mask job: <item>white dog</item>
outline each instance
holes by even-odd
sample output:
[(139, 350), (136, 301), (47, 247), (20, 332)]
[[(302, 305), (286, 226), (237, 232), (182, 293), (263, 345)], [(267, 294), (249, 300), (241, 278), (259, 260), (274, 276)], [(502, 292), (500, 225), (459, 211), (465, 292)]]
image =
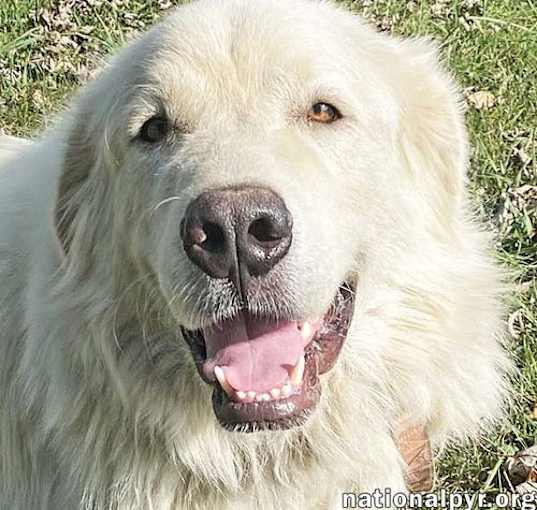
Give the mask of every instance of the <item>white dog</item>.
[(5, 138), (1, 144), (0, 195), (0, 505), (2, 510), (338, 509), (342, 491), (405, 490), (405, 464), (393, 436), (396, 422), (403, 416), (425, 429), (433, 446), (473, 434), (500, 416), (509, 361), (502, 346), (501, 275), (488, 256), (488, 236), (471, 220), (465, 190), (467, 140), (456, 87), (437, 61), (435, 46), (424, 40), (403, 40), (376, 33), (358, 18), (326, 2), (299, 0), (203, 0), (181, 8), (118, 55), (41, 140), (30, 143)]

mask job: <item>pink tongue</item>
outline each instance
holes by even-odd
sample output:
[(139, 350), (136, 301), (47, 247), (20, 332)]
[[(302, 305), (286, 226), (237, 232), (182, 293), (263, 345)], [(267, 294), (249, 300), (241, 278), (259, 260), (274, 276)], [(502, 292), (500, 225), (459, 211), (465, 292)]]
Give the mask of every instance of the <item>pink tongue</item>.
[(241, 313), (235, 318), (213, 327), (204, 331), (207, 352), (206, 371), (213, 372), (215, 364), (222, 367), (227, 381), (235, 390), (263, 392), (269, 392), (272, 388), (281, 386), (288, 376), (291, 370), (295, 366), (311, 338), (303, 339), (296, 322), (279, 322), (267, 320), (257, 320)]

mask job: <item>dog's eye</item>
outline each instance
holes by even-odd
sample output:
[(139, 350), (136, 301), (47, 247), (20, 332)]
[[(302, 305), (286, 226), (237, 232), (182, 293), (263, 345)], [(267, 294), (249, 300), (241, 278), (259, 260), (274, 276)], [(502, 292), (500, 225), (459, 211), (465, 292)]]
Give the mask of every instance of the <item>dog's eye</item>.
[(145, 122), (142, 127), (140, 131), (140, 139), (146, 142), (151, 143), (156, 143), (162, 141), (167, 135), (169, 131), (169, 124), (167, 120), (161, 117), (153, 117)]
[(334, 122), (342, 117), (342, 116), (338, 109), (329, 103), (320, 102), (313, 105), (308, 115), (309, 120), (316, 122), (327, 124)]

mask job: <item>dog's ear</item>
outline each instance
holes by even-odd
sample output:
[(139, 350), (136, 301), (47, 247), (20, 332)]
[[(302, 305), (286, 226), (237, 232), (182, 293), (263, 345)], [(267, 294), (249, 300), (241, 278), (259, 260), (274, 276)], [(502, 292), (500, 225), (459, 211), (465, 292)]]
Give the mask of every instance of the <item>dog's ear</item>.
[[(468, 154), (468, 139), (464, 121), (462, 97), (454, 81), (444, 68), (441, 62), (438, 46), (433, 41), (421, 38), (398, 41), (395, 47), (398, 72), (396, 87), (402, 104), (400, 138), (400, 146), (404, 163), (412, 174), (419, 186), (423, 184), (434, 213), (441, 218), (450, 218), (459, 211), (464, 195)], [(430, 190), (437, 190), (431, 196)]]
[(54, 210), (54, 224), (61, 251), (67, 256), (72, 249), (72, 245), (78, 242), (86, 244), (95, 241), (95, 236), (102, 237), (102, 230), (97, 234), (97, 222), (109, 226), (112, 215), (112, 200), (105, 200), (113, 191), (113, 177), (124, 152), (124, 141), (120, 134), (125, 130), (126, 116), (121, 107), (129, 98), (129, 72), (118, 72), (116, 68), (127, 69), (134, 57), (130, 54), (137, 48), (134, 44), (129, 51), (117, 54), (99, 73), (94, 80), (87, 84), (75, 99), (61, 126), (65, 130), (62, 166), (58, 182), (56, 202)]
[(90, 169), (95, 166), (96, 154), (95, 144), (91, 142), (87, 127), (88, 123), (84, 116), (77, 113), (73, 118), (77, 117), (67, 137), (61, 172), (58, 184), (56, 202), (54, 212), (54, 222), (57, 235), (63, 253), (67, 255), (74, 234), (73, 227), (78, 210), (81, 191), (90, 174)]
[(94, 98), (104, 97), (91, 91), (72, 108), (66, 136), (61, 170), (57, 187), (57, 194), (54, 212), (54, 224), (61, 251), (67, 256), (74, 242), (92, 243), (97, 223), (106, 223), (110, 217), (110, 202), (105, 199), (112, 191), (111, 176), (116, 165), (116, 155), (111, 152), (115, 146), (112, 141), (115, 134), (114, 127), (111, 123), (111, 109), (96, 106)]

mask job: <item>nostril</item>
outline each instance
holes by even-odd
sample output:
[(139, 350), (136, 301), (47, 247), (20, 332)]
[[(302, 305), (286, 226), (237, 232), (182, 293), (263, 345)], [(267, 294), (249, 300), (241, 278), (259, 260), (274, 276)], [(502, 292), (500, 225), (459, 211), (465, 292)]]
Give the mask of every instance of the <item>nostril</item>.
[(206, 242), (207, 238), (207, 235), (203, 228), (199, 227), (196, 227), (191, 229), (190, 233), (190, 237), (193, 245), (201, 245)]
[(204, 237), (203, 241), (199, 243), (205, 251), (214, 252), (221, 252), (225, 249), (226, 241), (226, 237), (223, 228), (219, 225), (215, 223), (211, 222), (206, 222), (203, 226), (202, 232), (204, 233)]
[(180, 227), (184, 250), (189, 259), (207, 275), (213, 278), (229, 278), (241, 293), (247, 290), (249, 278), (265, 276), (288, 252), (292, 242), (293, 232), (292, 216), (279, 196), (267, 189), (246, 186), (211, 190), (202, 193), (189, 204)]
[(248, 235), (258, 243), (268, 245), (277, 244), (285, 235), (272, 218), (265, 216), (252, 222), (248, 229)]

